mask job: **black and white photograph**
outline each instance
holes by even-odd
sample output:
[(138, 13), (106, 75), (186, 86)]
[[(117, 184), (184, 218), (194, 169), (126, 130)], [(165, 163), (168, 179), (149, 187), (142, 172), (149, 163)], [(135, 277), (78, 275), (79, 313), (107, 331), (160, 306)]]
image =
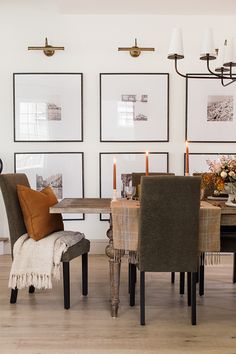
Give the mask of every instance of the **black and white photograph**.
[(42, 175), (36, 175), (36, 190), (39, 191), (40, 191), (46, 187), (49, 186), (52, 188), (58, 200), (63, 198), (63, 188), (62, 177), (62, 173), (58, 173), (55, 175), (51, 175), (47, 177), (44, 178)]
[(209, 75), (209, 78), (207, 75), (195, 74), (197, 78), (186, 78), (186, 139), (190, 142), (207, 142), (211, 143), (218, 142), (224, 143), (231, 142), (236, 142), (235, 132), (236, 128), (235, 110), (236, 94), (235, 85), (222, 86), (221, 81), (214, 77)]
[[(54, 192), (59, 202), (62, 198), (80, 198), (84, 197), (84, 173), (83, 169), (84, 163), (83, 152), (65, 152), (61, 153), (43, 152), (35, 153), (37, 152), (30, 152), (24, 153), (19, 152), (14, 154), (15, 166), (15, 173), (24, 173), (27, 175), (31, 188), (40, 191), (49, 185)], [(84, 214), (63, 214), (63, 220), (84, 220)]]
[(144, 74), (124, 74), (114, 73), (116, 74), (100, 73), (100, 141), (132, 142), (133, 141), (168, 141), (169, 137), (169, 75), (164, 73)]
[(13, 73), (14, 103), (14, 141), (28, 141), (33, 142), (50, 141), (54, 142), (65, 141), (83, 141), (83, 75), (79, 73)]
[(222, 95), (220, 96), (208, 96), (207, 109), (207, 121), (216, 121), (214, 122), (223, 121), (232, 121), (233, 119), (233, 96), (228, 96)]

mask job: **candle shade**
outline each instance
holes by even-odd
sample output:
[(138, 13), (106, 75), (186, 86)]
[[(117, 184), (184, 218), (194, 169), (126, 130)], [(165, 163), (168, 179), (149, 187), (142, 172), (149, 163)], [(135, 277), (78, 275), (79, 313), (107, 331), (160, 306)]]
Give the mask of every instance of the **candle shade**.
[(183, 46), (182, 31), (180, 28), (174, 28), (172, 34), (171, 40), (168, 53), (168, 58), (171, 59), (176, 55), (178, 56), (178, 59), (180, 59), (184, 58)]
[(113, 190), (116, 190), (116, 161), (114, 158), (113, 163)]
[(212, 30), (209, 27), (205, 32), (202, 44), (201, 51), (201, 57), (207, 55), (205, 54), (209, 54), (215, 56), (215, 48), (213, 36)]
[(146, 159), (145, 157), (146, 165), (146, 176), (150, 175), (149, 174), (149, 159), (148, 152), (146, 152)]

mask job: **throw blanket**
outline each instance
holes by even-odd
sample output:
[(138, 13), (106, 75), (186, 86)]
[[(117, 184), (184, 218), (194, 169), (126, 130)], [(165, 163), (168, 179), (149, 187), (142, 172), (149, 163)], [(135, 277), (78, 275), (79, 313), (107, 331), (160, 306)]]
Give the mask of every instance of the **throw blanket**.
[[(136, 254), (138, 247), (138, 224), (140, 203), (137, 201), (128, 201), (124, 199), (120, 199), (111, 202), (113, 229), (113, 243), (115, 251), (114, 254), (115, 257), (120, 257), (119, 250), (126, 250), (130, 251), (129, 254), (131, 263), (135, 263), (138, 258)], [(199, 252), (207, 252), (205, 259), (206, 263), (216, 264), (219, 262), (220, 240), (220, 226), (221, 212), (220, 208), (212, 205), (206, 202), (201, 202), (199, 221), (199, 244), (198, 246)]]
[(79, 232), (67, 231), (58, 231), (38, 241), (35, 241), (26, 234), (23, 235), (15, 242), (13, 250), (13, 259), (8, 286), (13, 289), (16, 287), (19, 289), (32, 285), (38, 289), (45, 289), (52, 288), (52, 276), (56, 279), (60, 279), (60, 263), (62, 255), (66, 250), (84, 238), (84, 234)]

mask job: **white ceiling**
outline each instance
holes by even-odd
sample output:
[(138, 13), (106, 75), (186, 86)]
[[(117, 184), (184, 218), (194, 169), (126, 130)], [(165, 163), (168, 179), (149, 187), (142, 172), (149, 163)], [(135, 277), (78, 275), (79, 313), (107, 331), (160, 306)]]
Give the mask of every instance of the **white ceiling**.
[(39, 0), (0, 0), (0, 11), (6, 6), (11, 6), (15, 8), (19, 6), (22, 10), (33, 9), (50, 12), (50, 10), (63, 14), (108, 14), (135, 14), (140, 15), (144, 14), (151, 15), (153, 14), (166, 15), (236, 15), (236, 0), (156, 0)]
[(236, 15), (236, 0), (226, 0), (222, 1), (218, 0), (52, 0), (56, 1), (61, 13), (70, 14), (155, 14), (166, 15), (170, 14), (177, 15), (185, 14), (194, 15)]

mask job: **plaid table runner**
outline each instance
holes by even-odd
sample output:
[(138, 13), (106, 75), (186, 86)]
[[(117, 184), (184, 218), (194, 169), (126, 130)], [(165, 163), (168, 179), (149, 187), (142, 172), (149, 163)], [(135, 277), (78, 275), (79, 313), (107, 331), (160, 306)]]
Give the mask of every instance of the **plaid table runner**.
[[(119, 199), (111, 202), (112, 217), (113, 223), (113, 244), (115, 249), (120, 250), (137, 251), (138, 247), (138, 223), (140, 202), (123, 199)], [(199, 252), (220, 252), (220, 229), (221, 209), (209, 203), (203, 201), (201, 202), (200, 213), (199, 238)]]

